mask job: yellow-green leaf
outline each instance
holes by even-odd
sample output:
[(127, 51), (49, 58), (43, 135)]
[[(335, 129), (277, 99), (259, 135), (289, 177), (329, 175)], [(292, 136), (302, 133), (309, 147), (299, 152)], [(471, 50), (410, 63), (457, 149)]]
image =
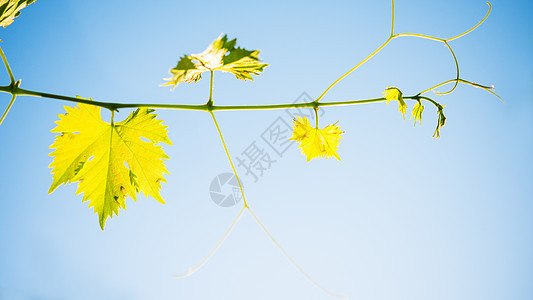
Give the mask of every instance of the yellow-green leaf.
[(338, 145), (342, 138), (340, 135), (344, 133), (335, 123), (327, 126), (323, 129), (314, 128), (310, 125), (309, 121), (306, 117), (300, 118), (299, 116), (293, 120), (294, 124), (293, 131), (293, 135), (289, 140), (295, 140), (300, 143), (299, 148), (301, 149), (302, 153), (306, 155), (308, 161), (314, 158), (323, 157), (327, 158), (334, 157), (340, 160), (340, 158), (337, 153)]
[(184, 82), (191, 83), (196, 82), (201, 79), (202, 73), (208, 71), (220, 71), (232, 73), (238, 79), (246, 80), (248, 79), (253, 80), (252, 75), (259, 75), (268, 64), (261, 63), (258, 56), (259, 50), (247, 50), (236, 46), (236, 39), (228, 41), (227, 34), (218, 38), (205, 50), (199, 54), (185, 55), (181, 58), (176, 66), (170, 70), (172, 77), (163, 79), (169, 81), (162, 85), (170, 85), (174, 87), (180, 83)]
[(36, 0), (0, 0), (0, 26), (4, 27), (4, 28), (11, 24), (14, 20), (14, 18), (20, 15), (20, 10), (24, 8), (34, 2)]
[(424, 110), (424, 105), (422, 105), (420, 101), (418, 102), (417, 102), (413, 108), (412, 113), (412, 115), (410, 119), (415, 118), (414, 125), (415, 127), (418, 120), (420, 125), (421, 124), (422, 116), (422, 114)]
[(169, 174), (164, 165), (163, 160), (169, 158), (158, 143), (162, 142), (171, 145), (166, 128), (156, 116), (151, 109), (140, 108), (130, 114), (126, 120), (116, 123), (109, 123), (101, 120), (101, 108), (93, 105), (79, 103), (74, 107), (65, 106), (66, 114), (59, 116), (60, 120), (56, 122), (57, 126), (51, 132), (60, 133), (50, 147), (56, 149), (49, 155), (55, 158), (50, 165), (52, 169), (53, 181), (48, 193), (53, 192), (58, 186), (64, 183), (79, 182), (76, 194), (83, 193), (83, 201), (90, 201), (89, 207), (94, 207), (94, 212), (98, 213), (100, 225), (103, 231), (106, 219), (114, 214), (118, 215), (119, 208), (126, 209), (125, 200), (128, 196), (135, 200), (138, 193), (143, 192), (145, 196), (150, 196), (162, 203), (165, 203), (160, 194), (161, 182), (166, 182), (162, 174)]
[(406, 109), (408, 108), (404, 100), (403, 99), (403, 95), (401, 91), (398, 88), (394, 87), (388, 87), (383, 93), (384, 96), (387, 101), (386, 100), (387, 106), (391, 100), (397, 100), (399, 104), (399, 110), (402, 114), (405, 121), (405, 117)]

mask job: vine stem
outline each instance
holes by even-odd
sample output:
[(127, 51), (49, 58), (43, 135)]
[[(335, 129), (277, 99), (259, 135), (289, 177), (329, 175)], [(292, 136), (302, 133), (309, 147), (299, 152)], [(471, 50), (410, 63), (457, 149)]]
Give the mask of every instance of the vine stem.
[(210, 89), (209, 98), (208, 102), (212, 102), (213, 83), (214, 79), (214, 73), (212, 69), (210, 72)]
[[(124, 108), (140, 108), (145, 107), (149, 108), (183, 110), (208, 111), (226, 111), (249, 110), (265, 110), (284, 109), (295, 108), (335, 106), (345, 106), (379, 102), (385, 101), (385, 98), (379, 98), (341, 101), (316, 103), (316, 101), (301, 103), (280, 104), (260, 105), (244, 105), (210, 106), (206, 104), (200, 105), (161, 104), (139, 103), (115, 103), (89, 100), (66, 96), (45, 93), (20, 89), (17, 90), (21, 91), (15, 95), (24, 95), (48, 98), (78, 103), (93, 105), (103, 107), (113, 111)], [(404, 99), (415, 99), (416, 95), (414, 96), (405, 96)], [(4, 87), (0, 86), (0, 90), (2, 92)]]
[(319, 129), (319, 121), (318, 110), (318, 106), (314, 108), (315, 120), (316, 121), (315, 124), (316, 129)]
[[(246, 105), (210, 106), (206, 104), (200, 105), (167, 104), (147, 103), (118, 103), (95, 101), (66, 96), (33, 91), (22, 89), (15, 86), (14, 91), (14, 95), (21, 96), (31, 96), (55, 99), (71, 102), (87, 104), (103, 107), (113, 111), (123, 108), (140, 108), (144, 107), (148, 108), (205, 111), (226, 111), (249, 110), (266, 110), (313, 107), (318, 107), (345, 106), (379, 102), (385, 101), (385, 98), (379, 98), (355, 100), (338, 101), (328, 102), (318, 102), (314, 101), (303, 103), (275, 104), (267, 105)], [(455, 81), (483, 89), (502, 99), (502, 98), (491, 90), (493, 88), (478, 84), (462, 79), (453, 79), (444, 82), (425, 90), (417, 95), (409, 96), (404, 96), (404, 99), (416, 100), (417, 96), (449, 83)], [(0, 86), (0, 92), (4, 92), (11, 93), (9, 86)]]
[(15, 82), (15, 80), (12, 71), (5, 55), (1, 47), (0, 48), (0, 54), (2, 58), (4, 64), (6, 68), (9, 75), (10, 81), (12, 86)]

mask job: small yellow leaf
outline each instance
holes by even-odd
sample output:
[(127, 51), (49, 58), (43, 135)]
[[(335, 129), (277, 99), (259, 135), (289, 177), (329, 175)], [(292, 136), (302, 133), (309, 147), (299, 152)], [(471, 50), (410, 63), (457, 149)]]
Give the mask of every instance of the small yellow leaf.
[(423, 105), (419, 102), (417, 102), (413, 108), (412, 113), (412, 115), (410, 119), (415, 118), (415, 119), (414, 125), (415, 127), (418, 120), (420, 125), (421, 124), (422, 116), (422, 114), (424, 110), (424, 105)]
[(298, 117), (293, 120), (294, 124), (293, 131), (293, 135), (289, 140), (295, 140), (300, 143), (299, 147), (303, 153), (307, 156), (307, 162), (314, 158), (323, 157), (327, 158), (334, 157), (340, 160), (340, 158), (337, 153), (338, 145), (342, 138), (340, 135), (344, 133), (335, 123), (327, 126), (323, 129), (314, 128), (310, 124), (308, 119), (304, 117), (302, 118)]
[(408, 108), (404, 100), (403, 99), (403, 95), (401, 91), (398, 88), (394, 87), (388, 87), (383, 93), (384, 96), (387, 101), (386, 100), (387, 106), (391, 100), (397, 100), (399, 103), (399, 111), (402, 113), (404, 121), (405, 119), (406, 109)]

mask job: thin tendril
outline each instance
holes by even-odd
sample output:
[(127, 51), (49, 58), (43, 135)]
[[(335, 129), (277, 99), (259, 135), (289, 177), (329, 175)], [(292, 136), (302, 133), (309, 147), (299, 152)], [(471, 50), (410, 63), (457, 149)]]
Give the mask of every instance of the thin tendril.
[(458, 78), (460, 79), (455, 79), (449, 80), (434, 86), (425, 90), (418, 94), (419, 95), (426, 93), (437, 88), (445, 85), (452, 82), (457, 82), (473, 86), (474, 87), (483, 89), (488, 92), (489, 92), (498, 98), (504, 103), (506, 102), (499, 96), (499, 95), (492, 91), (493, 87), (490, 87), (471, 82)]
[(253, 212), (249, 207), (247, 209), (255, 220), (260, 226), (266, 234), (273, 242), (282, 252), (287, 259), (309, 280), (316, 286), (321, 289), (328, 294), (334, 297), (342, 299), (347, 299), (347, 296), (341, 295), (334, 293), (323, 286), (315, 280), (307, 273), (304, 270), (289, 254), (274, 237), (267, 229), (265, 226)]
[(394, 0), (392, 0), (392, 17), (391, 28), (391, 32), (390, 36), (392, 37), (394, 34), (394, 21), (395, 13), (394, 4)]
[(3, 114), (1, 118), (0, 119), (0, 126), (6, 117), (11, 108), (15, 101), (17, 95), (13, 94), (11, 100)]
[(491, 11), (491, 4), (488, 2), (486, 2), (489, 7), (488, 11), (483, 19), (476, 25), (469, 30), (457, 36), (450, 38), (446, 39), (446, 41), (453, 41), (451, 40), (457, 39), (471, 32), (477, 28), (479, 26), (487, 19)]
[(237, 180), (241, 194), (243, 198), (244, 207), (248, 207), (248, 205), (246, 201), (242, 185), (238, 176), (230, 155), (225, 142), (221, 131), (214, 114), (212, 111), (209, 111), (212, 117), (215, 124), (225, 151), (228, 159), (232, 168), (234, 174)]
[[(483, 23), (487, 19), (490, 14), (491, 10), (491, 5), (489, 2), (485, 2), (489, 5), (489, 10), (483, 19), (477, 24), (473, 27), (467, 31), (461, 34), (451, 38), (445, 39), (438, 38), (430, 36), (420, 34), (408, 33), (397, 34), (392, 36), (394, 38), (404, 36), (412, 36), (422, 38), (439, 41), (444, 43), (450, 51), (453, 57), (456, 67), (456, 78), (455, 83), (453, 87), (450, 91), (441, 93), (435, 93), (438, 95), (444, 95), (449, 94), (455, 90), (460, 80), (459, 65), (455, 54), (448, 42), (459, 38), (471, 32)], [(503, 99), (493, 92), (489, 90), (487, 90), (499, 98), (503, 101)], [(425, 91), (421, 93), (420, 94), (424, 93)]]
[(339, 82), (347, 76), (354, 71), (371, 58), (380, 51), (390, 42), (392, 38), (390, 36), (382, 45), (367, 57), (347, 72), (332, 83), (315, 101), (317, 102), (321, 100), (330, 89), (332, 88)]
[(409, 36), (422, 38), (426, 39), (433, 40), (441, 42), (445, 42), (445, 40), (440, 38), (430, 36), (422, 34), (412, 33), (398, 33), (400, 34), (396, 34), (391, 38), (395, 38), (405, 36)]
[[(457, 60), (455, 55), (452, 49), (447, 42), (461, 37), (471, 32), (485, 21), (490, 13), (491, 9), (491, 6), (489, 2), (485, 2), (489, 5), (489, 10), (484, 18), (476, 25), (469, 30), (460, 35), (447, 39), (443, 39), (420, 34), (408, 33), (397, 34), (395, 35), (393, 34), (394, 30), (394, 1), (392, 1), (392, 17), (391, 34), (389, 38), (386, 42), (375, 51), (362, 61), (343, 75), (336, 80), (316, 99), (317, 102), (321, 100), (329, 90), (348, 75), (354, 71), (360, 66), (384, 48), (392, 39), (403, 36), (411, 36), (434, 40), (442, 42), (448, 47), (452, 54), (454, 58), (456, 64), (457, 74), (457, 78), (459, 78), (459, 69)], [(456, 89), (456, 84), (451, 90), (447, 92), (441, 94), (447, 94), (452, 92)]]
[(174, 275), (173, 277), (182, 278), (187, 277), (193, 274), (199, 270), (213, 255), (220, 247), (229, 235), (235, 226), (242, 215), (246, 207), (245, 205), (240, 211), (227, 230), (211, 251), (195, 266), (194, 267), (189, 269), (186, 273)]
[(456, 67), (456, 78), (455, 83), (453, 87), (450, 91), (441, 93), (436, 93), (434, 94), (440, 95), (444, 95), (452, 93), (456, 88), (458, 84), (458, 81), (460, 77), (459, 69), (459, 65), (455, 54), (450, 45), (445, 41), (444, 40), (444, 44), (447, 46), (451, 53), (453, 57)]
[[(456, 80), (458, 80), (460, 76), (459, 69), (459, 65), (455, 54), (453, 50), (446, 40), (439, 38), (434, 37), (421, 34), (407, 33), (400, 33), (402, 34), (397, 34), (392, 37), (393, 38), (410, 36), (415, 37), (432, 40), (442, 42), (449, 50), (453, 57), (456, 68)], [(436, 93), (439, 95), (444, 95), (449, 94), (455, 90), (457, 86), (457, 84), (449, 91), (441, 93)]]

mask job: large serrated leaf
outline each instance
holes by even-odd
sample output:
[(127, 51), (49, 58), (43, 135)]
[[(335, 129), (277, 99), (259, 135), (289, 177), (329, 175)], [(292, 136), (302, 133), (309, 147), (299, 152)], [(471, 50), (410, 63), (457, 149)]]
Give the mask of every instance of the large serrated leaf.
[[(157, 120), (153, 110), (141, 108), (131, 113), (126, 120), (116, 123), (109, 123), (102, 120), (100, 113), (101, 108), (93, 105), (79, 103), (76, 107), (65, 107), (67, 113), (59, 116), (60, 120), (56, 122), (57, 126), (51, 132), (60, 133), (50, 147), (56, 149), (49, 155), (55, 157), (51, 164), (53, 180), (49, 193), (53, 192), (59, 185), (74, 182), (79, 182), (76, 194), (83, 193), (83, 201), (90, 201), (89, 207), (94, 207), (94, 212), (98, 213), (100, 226), (104, 229), (106, 219), (114, 214), (118, 215), (119, 208), (125, 209), (125, 198), (129, 196), (135, 200), (138, 193), (143, 192), (146, 196), (150, 196), (162, 203), (165, 203), (160, 194), (161, 182), (166, 182), (162, 174), (169, 174), (164, 165), (163, 160), (169, 158), (158, 143), (162, 142), (171, 145), (167, 131), (161, 120)], [(149, 140), (144, 142), (141, 138)]]

